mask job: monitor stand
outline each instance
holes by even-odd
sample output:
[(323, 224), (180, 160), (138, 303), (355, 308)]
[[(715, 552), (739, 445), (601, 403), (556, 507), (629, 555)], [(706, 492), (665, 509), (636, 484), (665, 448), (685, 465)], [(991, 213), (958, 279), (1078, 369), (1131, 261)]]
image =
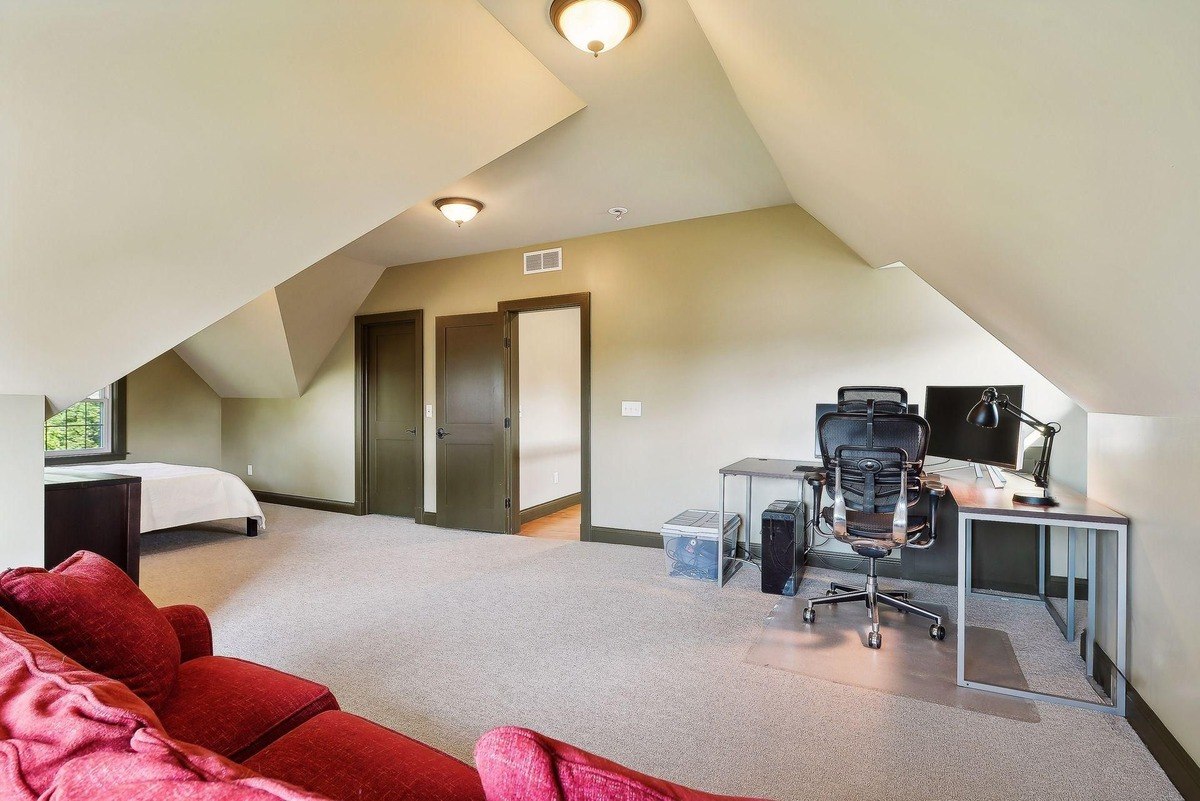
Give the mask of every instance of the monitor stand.
[(992, 465), (984, 465), (972, 462), (960, 466), (943, 469), (936, 471), (939, 473), (951, 472), (956, 470), (973, 469), (977, 479), (983, 479), (985, 470), (994, 488), (1001, 489), (1006, 486), (1006, 479), (1003, 474), (1001, 469)]
[(1006, 480), (1000, 469), (992, 465), (981, 465), (977, 463), (972, 463), (977, 479), (982, 479), (985, 468), (994, 488), (1001, 489), (1006, 485)]

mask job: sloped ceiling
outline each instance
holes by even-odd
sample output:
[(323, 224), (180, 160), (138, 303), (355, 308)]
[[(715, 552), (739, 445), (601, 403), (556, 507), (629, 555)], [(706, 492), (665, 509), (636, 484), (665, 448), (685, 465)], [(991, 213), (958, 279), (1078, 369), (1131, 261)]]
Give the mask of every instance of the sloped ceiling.
[(275, 289), (288, 342), (298, 393), (303, 395), (324, 361), (383, 272), (383, 267), (334, 254), (285, 282)]
[(689, 0), (750, 119), (774, 158), (795, 200), (875, 266), (900, 259), (1089, 411), (1163, 415), (1193, 414), (1200, 385), (1200, 286), (1195, 265), (1200, 243), (1200, 5), (1193, 2), (1029, 2), (979, 3)]
[(215, 0), (203, 3), (93, 2), (2, 3), (0, 9), (0, 308), (0, 394), (45, 394), (56, 407), (72, 402), (163, 352), (421, 200), (581, 109), (581, 102), (474, 0), (371, 3)]
[[(686, 0), (646, 0), (644, 22), (633, 36), (602, 58), (590, 58), (557, 34), (547, 13), (549, 3), (538, 0), (480, 0), (510, 32), (587, 103), (587, 108), (471, 175), (433, 190), (423, 201), (346, 248), (344, 254), (387, 266), (489, 251), (614, 230), (791, 203), (791, 194), (743, 110)], [(487, 205), (483, 213), (461, 229), (449, 224), (431, 204), (440, 195), (477, 197)], [(619, 224), (606, 211), (613, 206), (629, 207), (630, 214)]]
[(296, 397), (298, 392), (276, 291), (272, 289), (181, 344), (175, 350), (193, 370), (221, 397)]
[(334, 254), (293, 277), (178, 345), (175, 350), (220, 397), (257, 398), (299, 397), (305, 390), (385, 268)]

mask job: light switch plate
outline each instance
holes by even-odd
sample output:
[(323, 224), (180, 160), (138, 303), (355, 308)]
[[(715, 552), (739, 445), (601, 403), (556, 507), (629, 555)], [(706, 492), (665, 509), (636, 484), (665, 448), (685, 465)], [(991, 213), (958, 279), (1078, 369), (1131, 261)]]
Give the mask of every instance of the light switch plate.
[(628, 417), (640, 417), (642, 414), (642, 403), (639, 401), (622, 401), (621, 414)]
[(425, 418), (433, 418), (433, 405), (427, 404), (425, 407)]

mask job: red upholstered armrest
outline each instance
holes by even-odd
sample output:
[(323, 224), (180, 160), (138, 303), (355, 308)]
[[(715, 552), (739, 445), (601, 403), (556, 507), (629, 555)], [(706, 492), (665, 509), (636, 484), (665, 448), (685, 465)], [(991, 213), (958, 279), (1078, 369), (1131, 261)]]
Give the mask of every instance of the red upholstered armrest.
[(213, 656), (213, 647), (211, 626), (207, 614), (199, 607), (192, 605), (174, 605), (161, 608), (161, 611), (166, 617), (179, 639), (181, 650), (181, 661), (186, 661), (203, 656)]

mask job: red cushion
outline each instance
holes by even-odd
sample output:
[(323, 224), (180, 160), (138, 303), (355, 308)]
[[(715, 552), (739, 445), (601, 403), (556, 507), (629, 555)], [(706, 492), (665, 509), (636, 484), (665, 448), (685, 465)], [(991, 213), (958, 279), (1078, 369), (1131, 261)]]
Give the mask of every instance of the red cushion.
[(245, 762), (245, 766), (263, 774), (341, 801), (484, 801), (484, 791), (477, 771), (452, 757), (404, 735), (345, 712), (333, 711), (320, 714), (265, 748)]
[(137, 728), (159, 724), (153, 711), (122, 683), (87, 670), (35, 636), (15, 629), (0, 629), (0, 798), (37, 798), (47, 791), (62, 766), (74, 758), (122, 748)]
[(326, 801), (320, 797), (262, 776), (202, 749), (175, 741), (166, 734), (154, 729), (144, 728), (134, 733), (124, 750), (97, 754), (72, 761), (60, 773), (54, 785), (53, 801)]
[(180, 643), (168, 620), (121, 569), (97, 554), (80, 551), (49, 572), (39, 568), (17, 568), (0, 575), (0, 601), (32, 632), (91, 670), (122, 682), (157, 710), (172, 689), (180, 661)]
[(476, 743), (475, 756), (488, 801), (738, 801), (733, 797), (715, 795), (691, 789), (639, 773), (597, 756), (523, 728), (503, 727), (487, 733)]
[(181, 662), (203, 656), (213, 656), (213, 648), (211, 624), (207, 615), (199, 606), (177, 605), (162, 607), (161, 611), (172, 627), (180, 643), (181, 651)]
[(335, 699), (326, 686), (257, 664), (229, 657), (209, 656), (186, 661), (180, 666), (174, 690), (159, 710), (159, 715), (167, 732), (176, 738), (205, 747), (239, 762), (305, 721), (321, 712), (339, 708)]
[(5, 628), (13, 629), (19, 631), (26, 631), (20, 622), (10, 614), (1, 608), (0, 609), (0, 629)]

